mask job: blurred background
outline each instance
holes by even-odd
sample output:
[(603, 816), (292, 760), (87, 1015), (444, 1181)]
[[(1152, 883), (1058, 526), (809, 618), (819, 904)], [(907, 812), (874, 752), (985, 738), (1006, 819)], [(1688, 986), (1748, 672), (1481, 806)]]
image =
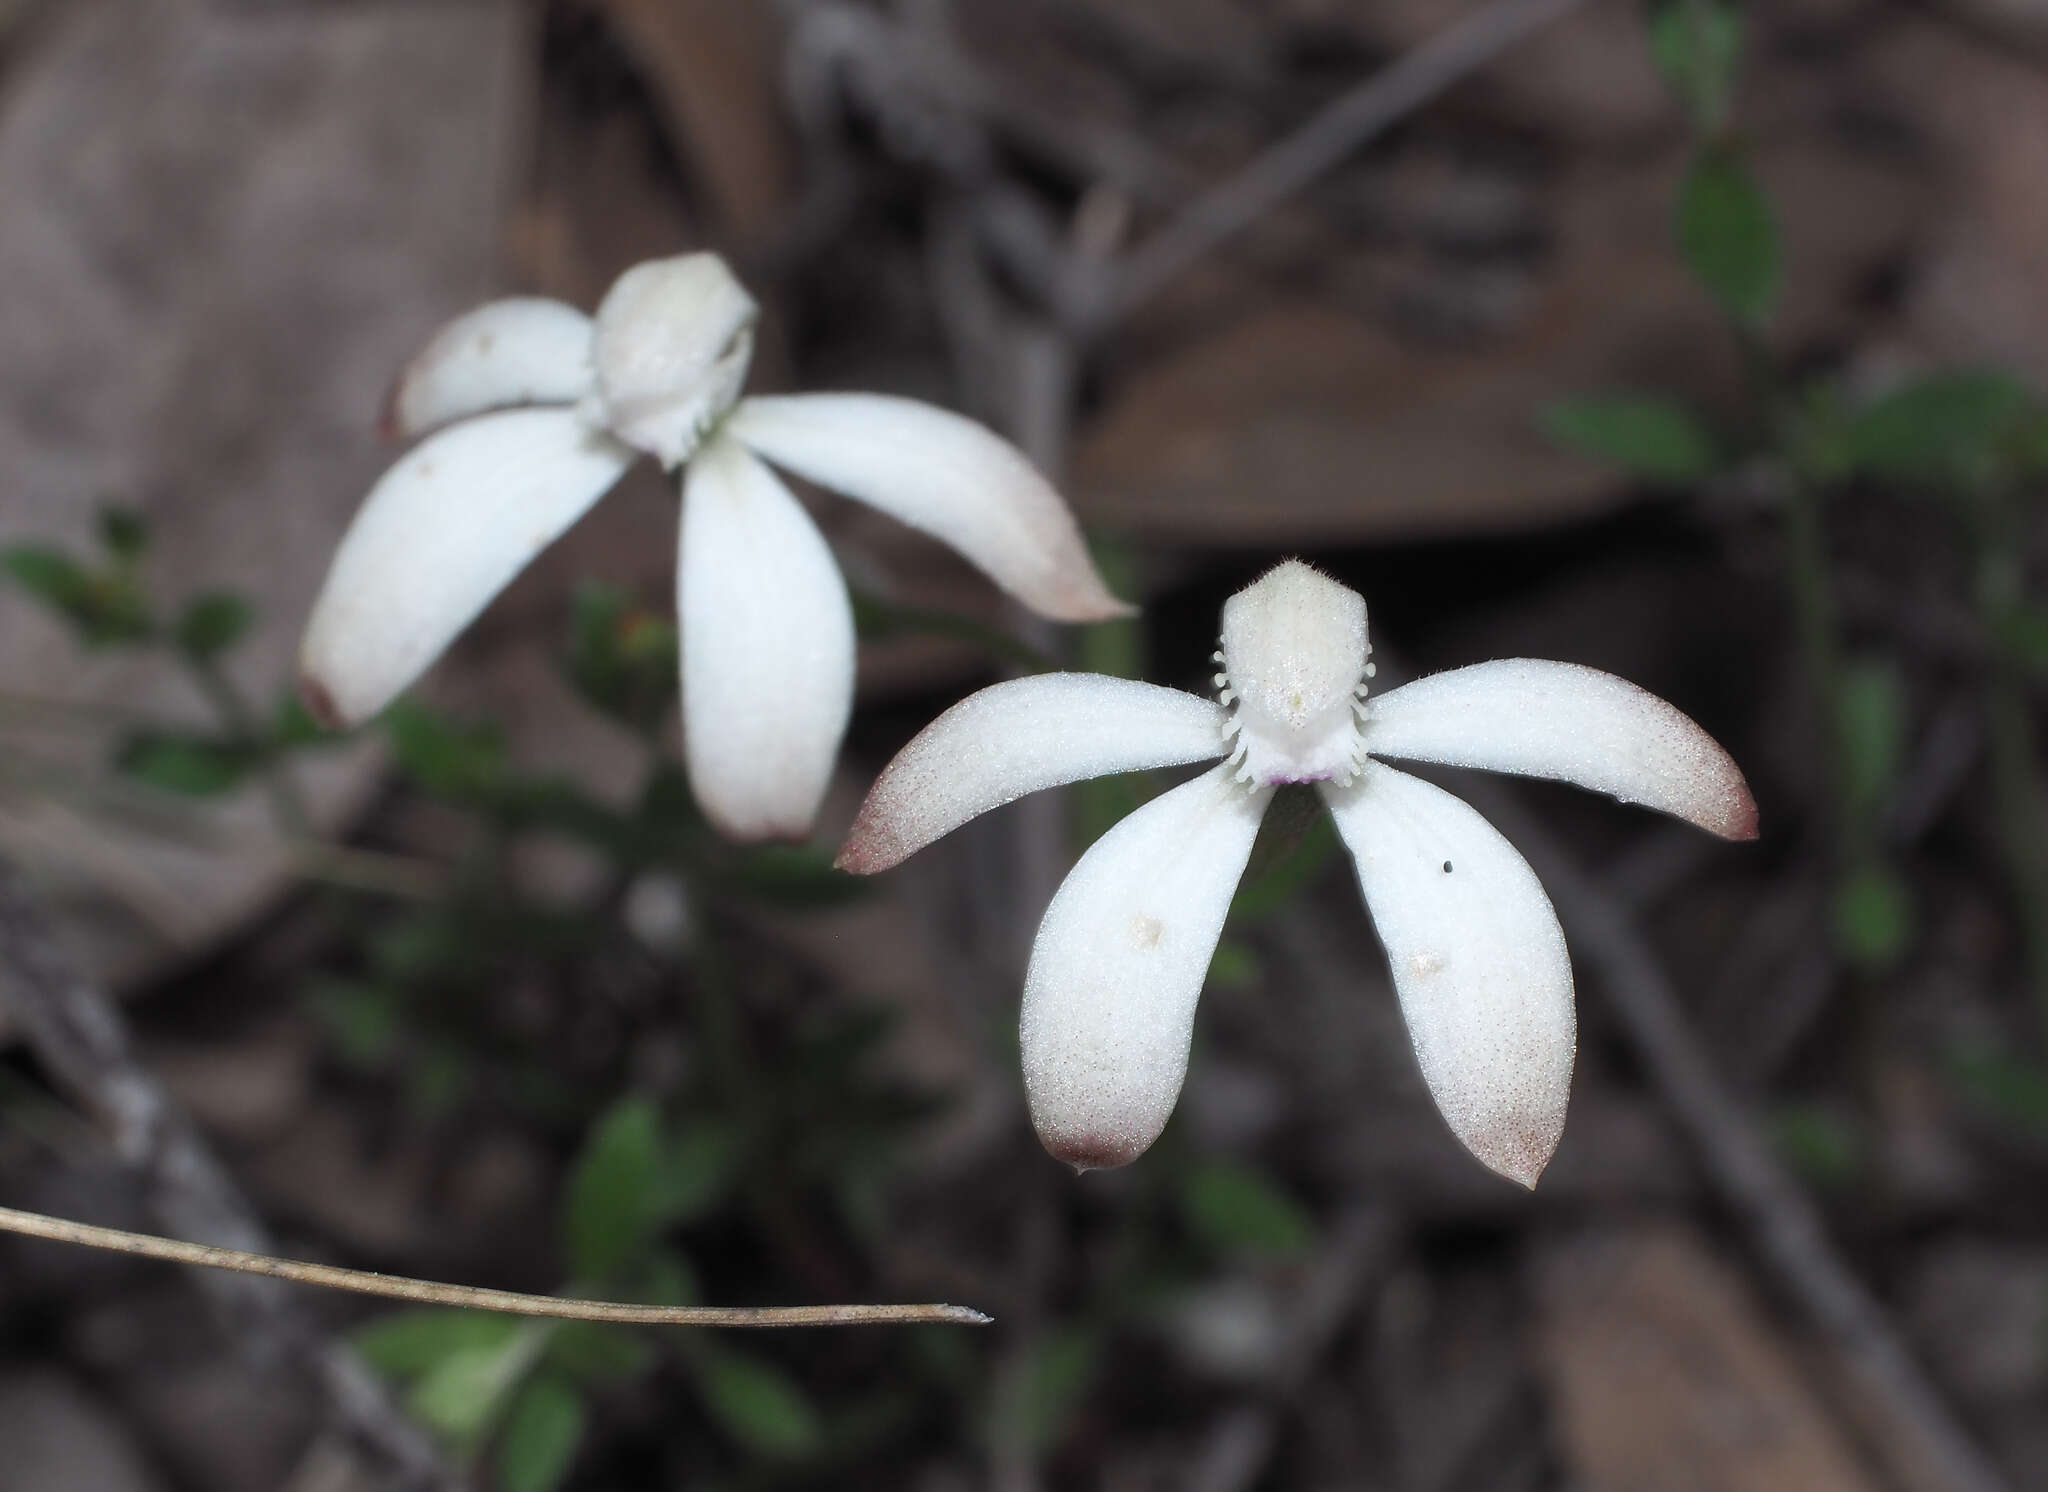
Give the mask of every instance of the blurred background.
[[(2035, 0), (780, 0), (0, 0), (0, 1203), (438, 1280), (668, 1302), (959, 1301), (995, 1325), (729, 1335), (510, 1322), (217, 1279), (10, 1238), (0, 1245), (0, 1492), (430, 1488), (1382, 1489), (1881, 1489), (1968, 1492), (2048, 1487), (2048, 876), (2037, 716), (2048, 651), (2039, 496), (2048, 468), (2048, 9)], [(1312, 814), (1274, 813), (1210, 973), (1179, 1113), (1135, 1166), (1076, 1178), (1040, 1151), (1024, 1115), (1014, 1030), (1024, 957), (1047, 897), (1083, 846), (1173, 776), (1092, 784), (993, 813), (871, 883), (829, 869), (862, 791), (909, 734), (973, 687), (1051, 661), (1205, 691), (1220, 602), (1284, 556), (1306, 556), (1368, 597), (1382, 684), (1499, 655), (1561, 658), (1614, 671), (1674, 701), (1732, 750), (1762, 805), (1762, 841), (1736, 846), (1572, 790), (1445, 772), (1544, 876), (1575, 955), (1581, 1051), (1563, 1148), (1532, 1195), (1466, 1157), (1428, 1102), (1350, 868)], [(763, 304), (752, 388), (905, 393), (974, 414), (1054, 473), (1140, 621), (1055, 633), (1023, 618), (950, 552), (837, 498), (813, 504), (855, 591), (863, 638), (855, 724), (814, 845), (737, 850), (709, 834), (675, 765), (674, 489), (646, 464), (494, 604), (409, 700), (350, 740), (322, 736), (290, 697), (296, 636), (343, 525), (395, 451), (376, 432), (392, 374), (454, 312), (510, 291), (592, 305), (627, 265), (702, 247), (722, 253)]]

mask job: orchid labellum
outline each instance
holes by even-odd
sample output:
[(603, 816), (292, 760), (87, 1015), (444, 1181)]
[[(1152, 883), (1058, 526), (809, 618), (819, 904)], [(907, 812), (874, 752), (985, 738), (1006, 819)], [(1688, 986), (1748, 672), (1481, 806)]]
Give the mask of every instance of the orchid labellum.
[(919, 734), (884, 771), (862, 807), (839, 864), (860, 874), (885, 870), (976, 815), (1039, 789), (1100, 774), (1228, 758), (1130, 814), (1084, 854), (1047, 909), (1028, 966), (1021, 1018), (1023, 1067), (1032, 1120), (1050, 1153), (1080, 1168), (1122, 1165), (1141, 1155), (1165, 1126), (1185, 1076), (1196, 1000), (1267, 803), (1281, 784), (1313, 784), (1330, 808), (1383, 945), (1423, 1078), (1454, 1134), (1490, 1169), (1532, 1187), (1561, 1136), (1576, 1046), (1572, 977), (1561, 929), (1536, 875), (1498, 832), (1456, 796), (1382, 763), (1390, 757), (1556, 778), (1662, 810), (1731, 840), (1756, 836), (1756, 808), (1741, 773), (1721, 747), (1678, 709), (1620, 678), (1574, 664), (1517, 658), (1435, 674), (1369, 700), (1370, 650), (1363, 598), (1305, 565), (1290, 560), (1229, 600), (1223, 611), (1217, 702), (1168, 688), (1085, 674), (1047, 674), (994, 685), (959, 703)]
[(872, 506), (949, 544), (1024, 604), (1057, 621), (1094, 621), (1129, 612), (1102, 584), (1066, 504), (1020, 453), (975, 422), (917, 401), (865, 394), (741, 398), (758, 307), (715, 255), (697, 254), (635, 266), (617, 280), (593, 318), (554, 300), (514, 299), (487, 304), (447, 325), (406, 368), (390, 401), (389, 424), (405, 439), (432, 432), (376, 483), (345, 536), (308, 623), (300, 657), (308, 705), (328, 724), (354, 724), (375, 715), (443, 652), (498, 591), (605, 493), (642, 452), (681, 475), (683, 506), (677, 585), (686, 760), (693, 788), (710, 820), (733, 838), (799, 837), (810, 829), (848, 720), (854, 672), (854, 630), (848, 596), (825, 539), (767, 462)]

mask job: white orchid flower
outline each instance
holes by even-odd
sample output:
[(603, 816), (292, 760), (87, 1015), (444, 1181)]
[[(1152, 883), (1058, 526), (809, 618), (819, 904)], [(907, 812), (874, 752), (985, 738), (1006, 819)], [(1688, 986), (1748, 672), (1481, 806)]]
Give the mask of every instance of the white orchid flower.
[(1431, 675), (1368, 701), (1371, 661), (1364, 599), (1299, 561), (1287, 561), (1230, 599), (1223, 609), (1218, 700), (1123, 679), (1072, 673), (1031, 676), (984, 689), (937, 718), (888, 765), (865, 801), (838, 863), (857, 874), (883, 871), (978, 814), (1042, 788), (1107, 773), (1229, 758), (1130, 814), (1085, 853), (1050, 903), (1032, 949), (1021, 1013), (1022, 1063), (1032, 1119), (1048, 1151), (1079, 1168), (1118, 1166), (1138, 1157), (1163, 1130), (1184, 1080), (1197, 998), (1265, 808), (1278, 785), (1313, 783), (1332, 811), (1383, 946), (1424, 1080), (1454, 1134), (1488, 1168), (1532, 1187), (1561, 1138), (1577, 1039), (1571, 970), (1559, 924), (1535, 874), (1505, 839), (1459, 798), (1381, 762), (1388, 757), (1557, 778), (1674, 814), (1727, 839), (1754, 838), (1757, 810), (1741, 773), (1723, 749), (1678, 709), (1620, 678), (1570, 663), (1514, 658)]
[(611, 487), (641, 452), (682, 473), (683, 508), (677, 582), (686, 761), (693, 788), (710, 821), (734, 839), (801, 837), (811, 827), (850, 714), (856, 648), (847, 590), (821, 533), (765, 461), (870, 505), (949, 544), (1024, 604), (1057, 621), (1091, 621), (1129, 613), (1101, 581), (1065, 502), (1018, 451), (972, 420), (909, 399), (863, 394), (738, 398), (749, 366), (757, 305), (716, 256), (702, 253), (638, 265), (619, 277), (593, 318), (557, 301), (523, 298), (490, 303), (448, 324), (406, 368), (393, 394), (388, 423), (406, 439), (447, 424), (399, 460), (372, 489), (344, 538), (308, 623), (300, 658), (308, 707), (329, 724), (355, 724), (376, 714), (432, 663), (499, 590)]

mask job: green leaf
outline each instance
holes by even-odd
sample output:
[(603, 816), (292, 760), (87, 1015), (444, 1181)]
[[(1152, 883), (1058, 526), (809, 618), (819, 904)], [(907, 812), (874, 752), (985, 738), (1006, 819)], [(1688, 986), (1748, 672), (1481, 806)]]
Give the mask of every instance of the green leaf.
[(315, 721), (296, 692), (287, 690), (280, 697), (270, 725), (268, 744), (272, 750), (283, 752), (311, 745), (337, 742), (344, 738), (338, 733), (331, 732)]
[(384, 718), (398, 764), (428, 791), (455, 798), (474, 798), (489, 795), (501, 785), (506, 774), (502, 735), (490, 725), (467, 725), (453, 722), (409, 701), (400, 701)]
[(648, 1304), (672, 1306), (692, 1305), (698, 1303), (700, 1295), (695, 1275), (687, 1259), (673, 1250), (657, 1249), (652, 1252), (638, 1270), (632, 1297)]
[(316, 981), (306, 996), (323, 1024), (342, 1062), (361, 1071), (379, 1071), (388, 1065), (395, 1054), (400, 1027), (401, 1001), (393, 991), (373, 984), (335, 978)]
[(1659, 67), (1692, 116), (1695, 129), (1703, 135), (1713, 135), (1725, 125), (1742, 38), (1742, 18), (1739, 11), (1719, 0), (1672, 0), (1658, 9), (1651, 22), (1651, 50)]
[(1832, 1190), (1845, 1190), (1859, 1180), (1867, 1160), (1865, 1137), (1853, 1119), (1827, 1106), (1795, 1103), (1778, 1106), (1769, 1116), (1768, 1135), (1778, 1153), (1792, 1168), (1814, 1184)]
[(0, 562), (11, 579), (37, 599), (68, 616), (75, 616), (92, 588), (91, 574), (73, 558), (61, 550), (41, 545), (18, 545), (0, 552)]
[(188, 603), (174, 627), (173, 638), (177, 646), (189, 656), (201, 662), (214, 659), (229, 649), (246, 633), (253, 616), (251, 605), (240, 595), (225, 591), (210, 591), (197, 596)]
[(1907, 725), (1904, 683), (1896, 666), (1886, 659), (1866, 658), (1850, 661), (1841, 671), (1836, 694), (1837, 729), (1842, 757), (1844, 807), (1857, 824), (1873, 824), (1887, 807), (1904, 758)]
[(738, 1136), (731, 1127), (711, 1120), (701, 1120), (671, 1135), (653, 1180), (648, 1201), (649, 1212), (661, 1228), (688, 1224), (708, 1214), (729, 1195), (737, 1174), (740, 1151)]
[(1315, 1222), (1299, 1204), (1259, 1173), (1236, 1165), (1210, 1164), (1191, 1172), (1182, 1183), (1180, 1198), (1181, 1212), (1191, 1231), (1222, 1253), (1246, 1252), (1278, 1256), (1298, 1255), (1312, 1244), (1316, 1235)]
[(798, 1460), (815, 1453), (822, 1441), (822, 1427), (816, 1411), (800, 1386), (777, 1366), (758, 1357), (727, 1349), (699, 1349), (693, 1364), (705, 1408), (726, 1432), (745, 1447), (761, 1455), (780, 1460)]
[(1060, 662), (1036, 647), (997, 628), (963, 615), (936, 609), (901, 606), (858, 591), (849, 592), (857, 634), (862, 641), (880, 642), (907, 635), (932, 637), (971, 644), (1027, 673), (1057, 671)]
[(1914, 922), (1911, 895), (1904, 883), (1888, 865), (1873, 861), (1854, 869), (1835, 890), (1833, 920), (1837, 945), (1845, 959), (1862, 970), (1881, 973), (1895, 967), (1911, 944)]
[[(1080, 629), (1074, 664), (1081, 671), (1131, 679), (1141, 679), (1147, 671), (1145, 634), (1137, 616), (1129, 616), (1089, 625)], [(1136, 591), (1139, 567), (1135, 547), (1120, 540), (1095, 535), (1090, 544), (1091, 554), (1111, 591), (1118, 596), (1128, 596)]]
[(475, 1442), (498, 1415), (506, 1398), (532, 1363), (535, 1326), (521, 1322), (511, 1337), (499, 1344), (457, 1347), (441, 1358), (419, 1378), (407, 1402), (412, 1413), (434, 1429), (458, 1443)]
[(2031, 1142), (2048, 1144), (2048, 1067), (2029, 1057), (1986, 1042), (1969, 1042), (1949, 1050), (1944, 1064), (1950, 1082), (1976, 1110)]
[(1911, 381), (1867, 406), (1850, 422), (1849, 451), (1854, 467), (1873, 478), (1907, 484), (1975, 484), (1995, 478), (2008, 463), (2008, 450), (2041, 408), (2035, 396), (2023, 382), (1995, 372), (1969, 371), (1939, 374)]
[(1716, 445), (1709, 431), (1689, 409), (1673, 401), (1645, 396), (1617, 396), (1575, 398), (1551, 405), (1542, 419), (1547, 433), (1558, 443), (1650, 481), (1673, 485), (1696, 482), (1712, 474), (1718, 463)]
[(2002, 608), (1995, 641), (2014, 661), (2038, 678), (2048, 677), (2048, 608), (2019, 604)]
[(653, 1101), (636, 1095), (615, 1104), (595, 1125), (567, 1184), (565, 1225), (567, 1249), (575, 1276), (594, 1285), (612, 1280), (649, 1242), (657, 1225), (650, 1199), (658, 1182), (665, 1154), (660, 1117)]
[(506, 1346), (519, 1332), (521, 1323), (515, 1318), (477, 1311), (437, 1309), (399, 1311), (372, 1321), (352, 1332), (353, 1344), (374, 1369), (392, 1379), (411, 1380), (428, 1373), (447, 1357), (461, 1351), (494, 1351)]
[(834, 868), (831, 854), (803, 845), (764, 845), (738, 855), (720, 879), (723, 888), (743, 898), (799, 910), (837, 906), (865, 897), (873, 891), (872, 883)]
[(1143, 773), (1123, 773), (1084, 779), (1068, 788), (1074, 845), (1079, 852), (1084, 850), (1150, 798), (1151, 779)]
[(115, 766), (121, 773), (161, 791), (196, 797), (215, 796), (237, 788), (256, 764), (254, 754), (245, 747), (206, 737), (178, 735), (166, 732), (141, 732), (126, 738), (115, 755)]
[(1226, 938), (1220, 940), (1210, 962), (1206, 983), (1209, 987), (1230, 988), (1246, 988), (1256, 984), (1260, 974), (1260, 963), (1256, 954), (1245, 944)]
[(572, 684), (593, 706), (644, 733), (658, 729), (675, 697), (678, 679), (678, 635), (672, 620), (641, 606), (630, 592), (614, 587), (587, 584), (579, 588), (572, 603), (571, 632), (565, 667)]
[(1100, 1333), (1088, 1325), (1069, 1322), (1053, 1328), (1035, 1340), (1015, 1370), (1008, 1376), (997, 1401), (997, 1435), (1005, 1445), (1034, 1456), (1050, 1451), (1063, 1440), (1075, 1416), (1096, 1381), (1101, 1366), (1102, 1342)]
[(145, 603), (133, 583), (124, 575), (95, 573), (59, 549), (33, 544), (12, 547), (0, 552), (0, 567), (22, 589), (73, 626), (84, 644), (92, 648), (141, 641), (149, 635), (150, 626)]
[(596, 1322), (569, 1321), (559, 1324), (549, 1339), (546, 1357), (551, 1366), (573, 1380), (600, 1385), (620, 1384), (637, 1378), (654, 1368), (657, 1351), (642, 1335), (626, 1327)]
[(551, 1376), (541, 1376), (528, 1383), (512, 1404), (497, 1450), (498, 1483), (503, 1492), (551, 1492), (565, 1480), (585, 1431), (586, 1411), (581, 1395)]
[(103, 545), (116, 562), (125, 566), (132, 566), (141, 560), (147, 549), (149, 536), (146, 520), (136, 511), (116, 507), (105, 507), (98, 516), (100, 538)]
[(1253, 849), (1228, 915), (1239, 926), (1258, 921), (1287, 905), (1322, 875), (1339, 845), (1333, 821), (1313, 789), (1290, 784), (1277, 791), (1262, 822)]
[(1769, 319), (1779, 292), (1782, 268), (1780, 243), (1774, 212), (1744, 160), (1730, 151), (1706, 151), (1695, 161), (1681, 188), (1677, 214), (1677, 238), (1685, 259), (1706, 290), (1729, 316), (1751, 330), (1760, 330)]

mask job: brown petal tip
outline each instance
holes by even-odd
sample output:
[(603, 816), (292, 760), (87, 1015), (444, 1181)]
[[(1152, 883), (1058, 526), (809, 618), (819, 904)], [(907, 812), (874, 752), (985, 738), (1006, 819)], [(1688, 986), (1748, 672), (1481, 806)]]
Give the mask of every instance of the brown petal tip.
[(309, 716), (323, 729), (335, 732), (346, 730), (351, 724), (342, 711), (332, 693), (322, 681), (312, 674), (302, 674), (297, 687), (301, 701)]

